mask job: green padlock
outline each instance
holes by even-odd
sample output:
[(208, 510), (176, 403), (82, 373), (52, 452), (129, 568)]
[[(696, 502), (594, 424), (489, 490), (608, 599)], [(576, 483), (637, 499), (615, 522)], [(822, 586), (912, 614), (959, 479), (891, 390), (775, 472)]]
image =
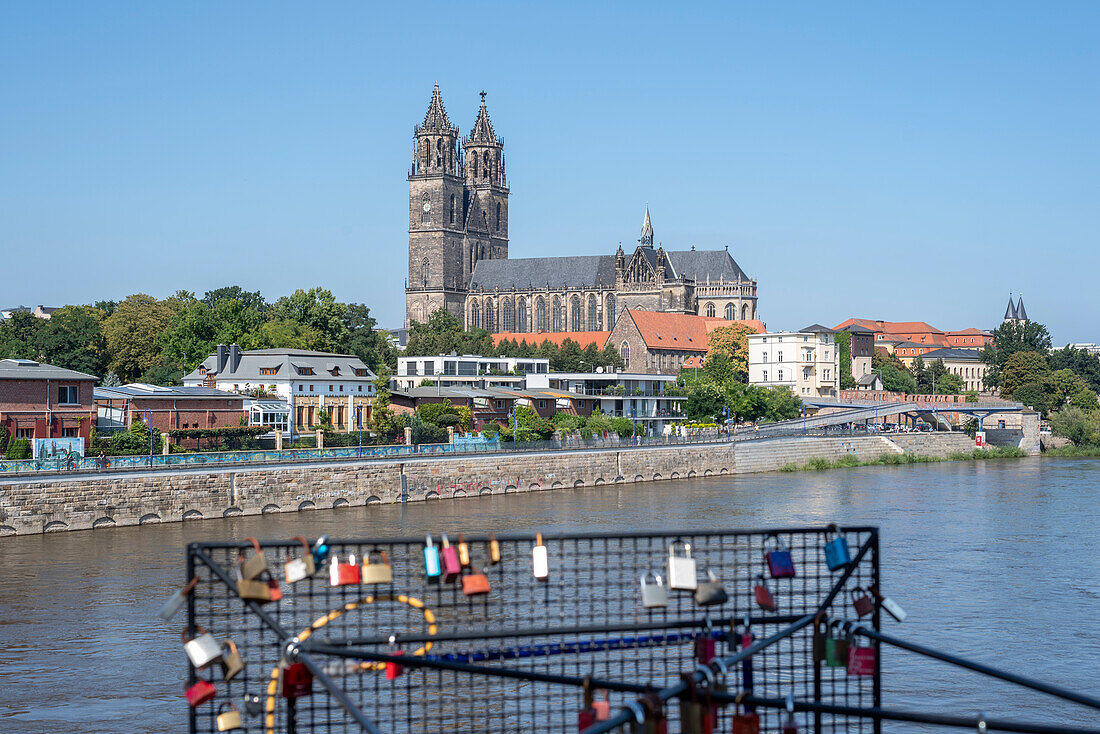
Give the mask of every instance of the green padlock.
[(829, 637), (825, 641), (825, 661), (828, 666), (833, 667), (846, 667), (848, 660), (848, 652), (849, 642), (847, 637), (839, 634), (833, 625), (830, 625), (831, 632)]

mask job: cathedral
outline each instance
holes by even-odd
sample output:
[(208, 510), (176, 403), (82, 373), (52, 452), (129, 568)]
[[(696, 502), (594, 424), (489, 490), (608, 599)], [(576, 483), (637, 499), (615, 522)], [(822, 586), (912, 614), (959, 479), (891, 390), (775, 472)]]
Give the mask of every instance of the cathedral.
[(436, 309), (445, 308), (468, 328), (480, 327), (492, 332), (557, 332), (610, 331), (623, 309), (684, 313), (735, 320), (757, 319), (757, 282), (746, 275), (726, 249), (718, 250), (666, 250), (655, 242), (648, 206), (635, 250), (629, 254), (620, 246), (615, 254), (567, 257), (508, 258), (508, 186), (505, 172), (504, 141), (493, 129), (482, 92), (480, 108), (471, 132), (459, 142), (459, 129), (449, 121), (437, 83), (424, 122), (414, 128), (414, 158), (409, 174), (409, 267), (406, 285), (406, 326), (425, 321)]

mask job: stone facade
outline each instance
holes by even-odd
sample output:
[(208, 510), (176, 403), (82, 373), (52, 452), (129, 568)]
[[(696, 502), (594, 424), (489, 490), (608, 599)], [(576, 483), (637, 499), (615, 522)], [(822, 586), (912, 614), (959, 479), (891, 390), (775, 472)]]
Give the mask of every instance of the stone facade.
[(479, 327), (492, 332), (558, 332), (611, 331), (624, 308), (709, 315), (730, 320), (758, 319), (756, 282), (746, 275), (726, 251), (667, 251), (655, 242), (648, 207), (636, 250), (629, 257), (620, 246), (616, 255), (508, 259), (508, 190), (503, 153), (504, 143), (493, 128), (483, 99), (471, 133), (459, 144), (459, 129), (450, 123), (437, 84), (423, 123), (414, 129), (415, 153), (409, 176), (409, 255), (406, 288), (406, 327), (413, 321), (423, 322), (440, 307), (459, 318), (466, 328)]

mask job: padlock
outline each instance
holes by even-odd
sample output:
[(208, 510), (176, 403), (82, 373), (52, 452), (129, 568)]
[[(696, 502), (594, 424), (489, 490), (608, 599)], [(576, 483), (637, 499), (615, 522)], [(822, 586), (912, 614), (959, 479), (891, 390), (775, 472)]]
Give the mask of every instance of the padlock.
[(282, 697), (288, 699), (295, 699), (311, 695), (313, 675), (304, 663), (289, 663), (281, 671), (282, 685), (281, 689)]
[(221, 644), (221, 664), (223, 672), (223, 680), (229, 681), (243, 670), (243, 660), (235, 643), (231, 640), (226, 639)]
[(595, 713), (595, 718), (596, 722), (605, 721), (609, 719), (611, 715), (610, 711), (611, 707), (609, 699), (609, 694), (607, 690), (603, 690), (604, 700), (594, 700), (592, 704), (592, 709)]
[(704, 729), (705, 707), (701, 699), (699, 690), (692, 674), (688, 673), (680, 677), (688, 686), (679, 699), (680, 729), (681, 734), (703, 734)]
[(788, 578), (796, 575), (793, 559), (790, 551), (782, 542), (777, 535), (771, 534), (764, 539), (764, 557), (767, 564), (772, 578)]
[[(382, 584), (393, 583), (393, 571), (392, 566), (389, 562), (387, 552), (377, 548), (369, 550), (363, 562), (361, 573), (361, 583), (366, 584)], [(375, 557), (378, 561), (372, 561)]]
[(776, 611), (777, 607), (775, 599), (772, 593), (766, 586), (764, 576), (761, 574), (757, 576), (757, 582), (753, 588), (754, 597), (756, 602), (761, 608), (772, 612)]
[(442, 549), (441, 552), (441, 561), (443, 573), (443, 580), (448, 583), (453, 582), (458, 578), (461, 573), (462, 566), (458, 557), (457, 549), (450, 545), (447, 535), (444, 532), (441, 536)]
[(189, 704), (192, 708), (196, 707), (212, 699), (216, 694), (216, 687), (210, 682), (200, 678), (196, 683), (185, 689), (185, 695)]
[(585, 676), (582, 682), (583, 700), (583, 705), (582, 710), (578, 712), (578, 730), (583, 731), (593, 725), (598, 721), (593, 699), (594, 694), (591, 685), (591, 676)]
[(668, 601), (668, 596), (667, 589), (664, 585), (661, 576), (651, 572), (648, 572), (640, 577), (641, 595), (643, 607), (648, 609), (667, 607)]
[(698, 584), (694, 594), (694, 598), (697, 605), (702, 606), (722, 605), (728, 600), (728, 595), (723, 585), (709, 568), (706, 572), (708, 580)]
[(429, 581), (437, 581), (441, 573), (441, 567), (440, 556), (438, 550), (434, 545), (430, 534), (426, 536), (426, 544), (423, 551), (425, 570), (426, 575)]
[(849, 595), (857, 618), (861, 618), (874, 612), (875, 605), (871, 596), (863, 589), (857, 587), (849, 591)]
[(264, 603), (281, 600), (283, 594), (277, 583), (265, 570), (266, 579), (262, 578), (249, 579), (241, 578), (237, 579), (238, 596), (242, 599)]
[[(830, 571), (835, 571), (848, 565), (852, 561), (846, 537), (840, 534), (837, 524), (830, 524), (827, 529), (826, 536), (827, 540), (824, 546), (826, 563)], [(835, 537), (829, 538), (830, 534)]]
[(251, 543), (254, 549), (254, 553), (241, 564), (240, 574), (242, 579), (249, 580), (254, 579), (265, 571), (268, 566), (267, 561), (258, 541), (252, 537), (244, 539)]
[(258, 694), (243, 694), (242, 700), (244, 711), (249, 717), (255, 717), (263, 714), (263, 700)]
[(847, 671), (849, 675), (858, 676), (873, 676), (875, 672), (876, 662), (875, 648), (870, 646), (859, 646), (849, 640), (847, 655)]
[(194, 576), (185, 587), (173, 593), (158, 612), (158, 616), (165, 621), (169, 621), (176, 615), (186, 602), (186, 597), (192, 592), (199, 580), (198, 576)]
[(483, 595), (490, 593), (490, 583), (488, 577), (483, 573), (479, 572), (477, 568), (469, 566), (469, 573), (462, 576), (462, 590), (464, 595), (469, 596)]
[(548, 554), (547, 547), (544, 545), (541, 533), (536, 533), (536, 543), (532, 550), (533, 568), (533, 574), (538, 581), (547, 581), (548, 577)]
[(891, 599), (880, 594), (876, 588), (872, 588), (871, 591), (878, 600), (882, 608), (892, 617), (899, 622), (904, 622), (907, 617), (907, 612), (895, 602)]
[[(673, 589), (694, 591), (697, 587), (696, 568), (695, 560), (691, 555), (691, 545), (678, 540), (669, 545), (668, 573), (669, 587)], [(683, 547), (683, 555), (677, 555), (677, 546)]]
[[(403, 674), (404, 670), (404, 666), (394, 661), (387, 661), (385, 664), (385, 676), (387, 680), (394, 680)], [(398, 650), (390, 653), (395, 656), (400, 656), (405, 655), (403, 651)]]
[(848, 638), (835, 631), (837, 622), (830, 626), (831, 631), (825, 642), (825, 661), (828, 666), (833, 667), (845, 667), (848, 659)]
[(288, 558), (284, 565), (285, 577), (286, 582), (289, 584), (311, 577), (316, 571), (316, 567), (311, 548), (306, 538), (302, 536), (297, 536), (293, 539), (300, 541), (304, 549), (304, 553), (302, 557), (298, 558)]
[(741, 702), (745, 695), (744, 692), (738, 694), (735, 700), (735, 710), (732, 720), (732, 730), (733, 734), (760, 734), (760, 720), (759, 715), (753, 711), (742, 710), (741, 706)]
[(216, 720), (216, 728), (220, 732), (243, 728), (243, 724), (241, 714), (234, 704), (228, 702), (220, 704)]
[(196, 669), (201, 670), (221, 659), (221, 647), (217, 640), (201, 626), (194, 627), (195, 636), (187, 637), (192, 628), (185, 628), (181, 633), (181, 638), (184, 644), (184, 649), (191, 663)]
[(355, 555), (350, 553), (348, 562), (344, 563), (339, 562), (339, 554), (333, 554), (330, 558), (329, 570), (330, 580), (330, 586), (336, 586), (351, 585), (360, 583), (360, 567), (356, 562)]
[(716, 657), (716, 641), (713, 636), (708, 634), (697, 637), (694, 641), (694, 649), (696, 661), (700, 664), (707, 665)]
[(655, 691), (643, 695), (641, 701), (645, 714), (644, 730), (646, 734), (667, 734), (667, 720), (663, 709), (663, 705), (661, 700)]
[(319, 568), (327, 561), (331, 549), (328, 543), (328, 535), (321, 535), (314, 543), (311, 549), (311, 554), (314, 561), (315, 568)]
[(501, 555), (499, 543), (496, 538), (495, 534), (491, 532), (489, 543), (489, 553), (490, 565), (495, 565), (499, 563), (501, 559)]
[(463, 534), (460, 533), (458, 537), (457, 551), (460, 564), (464, 568), (470, 565), (470, 560), (468, 544), (465, 542)]
[(799, 728), (794, 717), (794, 705), (793, 694), (788, 693), (786, 697), (786, 704), (787, 716), (782, 727), (782, 734), (798, 734)]
[(826, 659), (826, 639), (828, 632), (828, 626), (824, 617), (824, 613), (818, 613), (815, 617), (813, 625), (812, 652), (814, 663), (824, 662)]

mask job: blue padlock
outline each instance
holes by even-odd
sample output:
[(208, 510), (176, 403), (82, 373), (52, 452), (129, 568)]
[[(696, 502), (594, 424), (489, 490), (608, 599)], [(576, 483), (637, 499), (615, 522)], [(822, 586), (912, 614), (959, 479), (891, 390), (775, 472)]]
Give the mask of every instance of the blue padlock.
[(830, 571), (835, 571), (848, 565), (851, 561), (851, 557), (848, 544), (846, 538), (840, 534), (839, 528), (836, 524), (832, 524), (828, 527), (826, 537), (829, 538), (829, 535), (835, 535), (825, 543), (824, 548), (826, 563)]
[(316, 568), (321, 568), (327, 560), (330, 552), (330, 548), (327, 535), (322, 535), (316, 540), (311, 549), (311, 552), (314, 562)]
[(426, 546), (424, 549), (424, 559), (426, 575), (431, 579), (438, 578), (441, 574), (441, 565), (439, 551), (435, 546), (429, 533), (426, 537)]
[[(763, 544), (764, 556), (772, 578), (788, 578), (796, 575), (793, 559), (791, 553), (778, 537), (777, 535), (771, 534), (765, 538)], [(769, 548), (769, 541), (773, 542)]]

